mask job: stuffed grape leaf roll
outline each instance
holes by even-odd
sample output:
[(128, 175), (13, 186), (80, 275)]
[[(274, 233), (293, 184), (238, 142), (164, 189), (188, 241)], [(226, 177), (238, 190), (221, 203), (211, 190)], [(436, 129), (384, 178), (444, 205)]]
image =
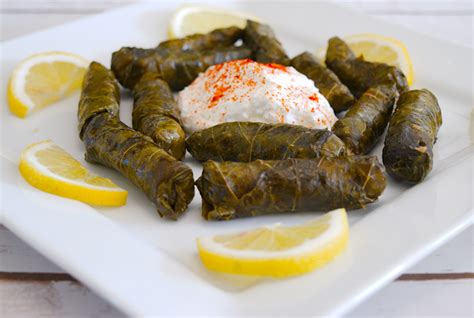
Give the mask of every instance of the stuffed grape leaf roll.
[(344, 143), (330, 131), (321, 129), (312, 129), (297, 125), (285, 124), (270, 124), (255, 122), (228, 122), (195, 132), (187, 139), (186, 144), (188, 150), (194, 158), (200, 161), (212, 160), (217, 161), (226, 161), (249, 162), (259, 159), (268, 160), (275, 160), (291, 158), (313, 158), (321, 156), (341, 156), (346, 154), (346, 149)]
[(290, 65), (290, 60), (281, 43), (276, 37), (275, 33), (269, 25), (259, 23), (248, 19), (244, 32), (243, 42), (252, 50), (252, 57), (255, 61), (263, 63), (274, 63), (284, 65)]
[(431, 92), (425, 89), (409, 91), (401, 95), (399, 99), (394, 113), (389, 123), (389, 126), (383, 150), (383, 161), (389, 174), (397, 179), (413, 183), (421, 182), (432, 169), (433, 161), (433, 146), (436, 140), (438, 131), (442, 123), (442, 116), (440, 107), (436, 98)]
[(126, 47), (122, 48), (118, 51), (113, 53), (111, 66), (112, 70), (119, 81), (126, 88), (132, 89), (144, 74), (149, 73), (157, 73), (168, 83), (172, 90), (177, 91), (182, 89), (191, 83), (200, 73), (205, 71), (209, 66), (223, 63), (228, 61), (247, 58), (251, 56), (251, 50), (244, 46), (231, 46), (220, 46), (212, 49), (200, 51), (175, 51), (164, 53), (159, 49), (146, 49)]
[(194, 184), (192, 170), (182, 162), (178, 161), (158, 146), (148, 137), (130, 128), (119, 120), (117, 111), (110, 111), (109, 103), (118, 109), (119, 101), (118, 87), (112, 73), (98, 63), (93, 62), (89, 68), (85, 77), (79, 105), (80, 136), (86, 147), (86, 160), (93, 163), (97, 163), (113, 168), (129, 179), (147, 195), (150, 200), (154, 202), (160, 215), (176, 220), (184, 211), (194, 195)]
[(338, 112), (346, 110), (351, 106), (352, 106), (355, 100), (354, 97), (350, 91), (329, 68), (323, 65), (309, 52), (303, 52), (291, 60), (291, 65), (297, 70), (305, 75), (314, 82), (316, 86), (329, 102), (334, 111)]
[(383, 167), (374, 156), (351, 156), (347, 157), (322, 157), (315, 159), (292, 159), (272, 161), (259, 160), (248, 163), (207, 161), (203, 165), (203, 173), (196, 183), (202, 197), (202, 216), (208, 220), (226, 220), (272, 213), (307, 211), (325, 211), (337, 208), (355, 209), (363, 207), (375, 201), (385, 189), (386, 179)]
[(353, 154), (366, 154), (374, 147), (377, 141), (383, 133), (390, 119), (393, 109), (394, 104), (398, 95), (395, 85), (382, 85), (370, 88), (357, 101), (346, 113), (343, 118), (338, 120), (332, 128), (333, 132), (343, 141)]
[(85, 129), (83, 139), (86, 149), (86, 161), (93, 163), (98, 163), (115, 169), (131, 181), (147, 195), (150, 200), (154, 202), (160, 215), (175, 220), (184, 212), (194, 195), (193, 174), (191, 169), (183, 163), (177, 160), (152, 142), (152, 140), (122, 123), (118, 118), (107, 113), (102, 113), (94, 116)]
[(395, 84), (399, 92), (402, 93), (408, 90), (408, 85), (405, 75), (396, 67), (381, 63), (370, 62), (363, 60), (363, 57), (356, 58), (354, 54), (348, 45), (344, 41), (337, 37), (333, 37), (329, 41), (326, 57), (326, 64), (351, 91), (355, 97), (359, 98), (368, 88), (380, 85)]
[(79, 123), (78, 127), (81, 138), (83, 129), (87, 122), (95, 115), (102, 112), (108, 112), (113, 115), (119, 116), (120, 90), (112, 72), (97, 62), (91, 62), (88, 70), (83, 81), (81, 97), (79, 102), (78, 113), (78, 117)]
[(157, 50), (164, 56), (170, 54), (181, 51), (199, 51), (212, 49), (219, 46), (230, 46), (243, 37), (243, 30), (237, 27), (230, 27), (226, 28), (217, 29), (205, 34), (195, 34), (187, 36), (183, 38), (173, 39), (162, 42), (157, 46)]
[(156, 144), (179, 160), (183, 159), (186, 150), (185, 143), (185, 134), (181, 126), (179, 116), (179, 111), (171, 91), (167, 83), (156, 73), (146, 73), (133, 89), (134, 105), (132, 116), (133, 128), (142, 133), (152, 138)]

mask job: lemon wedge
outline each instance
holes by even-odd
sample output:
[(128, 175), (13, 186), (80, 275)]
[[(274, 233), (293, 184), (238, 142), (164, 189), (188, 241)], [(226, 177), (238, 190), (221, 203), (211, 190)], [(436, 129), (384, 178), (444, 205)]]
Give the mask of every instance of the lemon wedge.
[(80, 88), (89, 63), (81, 57), (70, 53), (62, 52), (47, 52), (33, 55), (24, 60), (17, 65), (12, 74), (8, 86), (8, 101), (11, 112), (17, 116), (23, 118), (33, 111), (56, 102), (69, 96)]
[[(376, 34), (358, 34), (345, 37), (343, 39), (350, 47), (354, 52), (356, 56), (362, 56), (367, 61), (383, 63), (397, 67), (406, 75), (408, 84), (412, 85), (414, 81), (414, 73), (412, 60), (405, 45), (400, 41), (394, 38), (389, 37)], [(322, 61), (324, 61), (327, 48), (327, 46), (317, 50), (316, 55)]]
[(199, 5), (184, 5), (177, 9), (174, 13), (169, 24), (168, 33), (169, 38), (179, 38), (198, 33), (207, 33), (215, 29), (234, 26), (245, 28), (247, 18), (258, 22), (262, 19), (243, 12), (231, 11), (216, 7)]
[(297, 275), (309, 272), (328, 263), (344, 250), (348, 241), (348, 223), (345, 209), (338, 209), (328, 213), (321, 217), (300, 225), (289, 227), (278, 224), (271, 226), (267, 226), (240, 233), (222, 235), (206, 238), (198, 238), (197, 245), (201, 259), (207, 268), (214, 271), (236, 274), (281, 277)]
[(120, 206), (125, 205), (128, 193), (114, 184), (110, 179), (100, 177), (90, 172), (68, 153), (50, 140), (35, 143), (24, 149), (21, 155), (19, 167), (20, 172), (24, 179), (33, 186), (43, 191), (57, 195), (77, 200), (94, 205), (109, 206)]

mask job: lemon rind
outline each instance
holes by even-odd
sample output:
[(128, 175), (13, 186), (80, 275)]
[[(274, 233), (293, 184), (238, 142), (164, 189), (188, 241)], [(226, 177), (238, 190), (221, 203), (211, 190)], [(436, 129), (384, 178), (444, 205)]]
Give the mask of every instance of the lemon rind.
[(239, 11), (232, 11), (217, 7), (206, 5), (194, 5), (184, 4), (177, 8), (173, 14), (170, 21), (171, 21), (168, 28), (168, 38), (171, 39), (186, 36), (186, 34), (181, 34), (179, 27), (178, 27), (185, 16), (191, 13), (198, 12), (225, 13), (229, 15), (233, 15), (244, 20), (250, 19), (259, 22), (262, 20), (260, 18), (248, 13)]
[(35, 107), (34, 103), (24, 90), (26, 77), (31, 67), (40, 63), (59, 62), (69, 62), (79, 67), (87, 68), (89, 63), (87, 60), (75, 54), (66, 52), (54, 51), (50, 52), (47, 52), (35, 54), (30, 56), (19, 63), (14, 70), (10, 78), (8, 88), (8, 98), (10, 111), (21, 118), (25, 118)]
[(206, 268), (213, 271), (222, 272), (232, 274), (259, 276), (284, 277), (298, 275), (310, 272), (327, 264), (339, 255), (346, 248), (348, 240), (348, 231), (345, 231), (332, 242), (316, 253), (311, 253), (293, 257), (262, 259), (239, 259), (211, 253), (198, 246), (200, 256)]
[(209, 244), (208, 238), (204, 239), (198, 239), (197, 243), (199, 254), (206, 268), (210, 270), (227, 273), (260, 276), (285, 277), (307, 273), (328, 263), (343, 251), (347, 247), (349, 231), (346, 212), (343, 208), (332, 212), (332, 219), (328, 222), (339, 226), (330, 226), (327, 232), (316, 238), (312, 245), (305, 243), (301, 246), (286, 251), (270, 252), (233, 250), (222, 248), (215, 248), (214, 243)]
[(35, 160), (31, 160), (35, 152), (48, 146), (54, 144), (50, 141), (46, 141), (33, 144), (25, 149), (20, 159), (19, 170), (24, 179), (30, 184), (36, 188), (49, 193), (95, 205), (108, 206), (121, 206), (126, 204), (128, 192), (118, 187), (116, 188), (96, 186), (78, 182), (61, 177), (52, 173), (41, 165)]

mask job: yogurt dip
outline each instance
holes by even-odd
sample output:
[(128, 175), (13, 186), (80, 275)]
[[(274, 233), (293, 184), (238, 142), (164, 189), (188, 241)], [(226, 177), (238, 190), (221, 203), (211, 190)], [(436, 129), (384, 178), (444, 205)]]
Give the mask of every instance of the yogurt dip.
[(183, 90), (178, 94), (178, 104), (185, 132), (190, 133), (225, 122), (244, 121), (271, 123), (284, 123), (300, 125), (310, 128), (331, 129), (337, 118), (327, 100), (319, 91), (311, 80), (291, 67), (286, 67), (281, 65), (257, 63), (249, 59), (237, 60), (210, 67)]

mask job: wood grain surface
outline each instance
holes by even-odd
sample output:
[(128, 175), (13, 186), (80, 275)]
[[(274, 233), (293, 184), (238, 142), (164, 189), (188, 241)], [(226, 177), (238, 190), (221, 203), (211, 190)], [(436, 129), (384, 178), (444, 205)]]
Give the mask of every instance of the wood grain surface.
[[(474, 317), (474, 228), (471, 227), (443, 246), (347, 315), (353, 317), (413, 317), (426, 316), (449, 317)], [(27, 245), (6, 228), (0, 225), (0, 317), (124, 317), (120, 312), (64, 271)], [(473, 1), (456, 1), (358, 0), (354, 1), (339, 0), (334, 2), (342, 6), (363, 11), (380, 19), (435, 37), (472, 47), (473, 43)], [(5, 41), (35, 31), (64, 23), (121, 6), (136, 2), (132, 0), (103, 0), (99, 1), (85, 0), (0, 0), (0, 40)]]

